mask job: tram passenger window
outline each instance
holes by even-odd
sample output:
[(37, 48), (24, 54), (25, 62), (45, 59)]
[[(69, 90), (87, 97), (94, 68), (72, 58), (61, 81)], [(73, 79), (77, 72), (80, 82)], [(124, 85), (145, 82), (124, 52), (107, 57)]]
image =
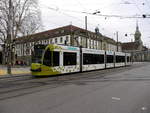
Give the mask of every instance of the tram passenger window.
[(51, 51), (49, 50), (48, 49), (45, 53), (44, 57), (43, 64), (47, 66), (51, 66)]
[(59, 66), (59, 52), (55, 51), (53, 53), (53, 66)]
[(103, 64), (104, 62), (104, 55), (99, 55), (98, 59), (99, 58), (98, 62), (99, 60), (98, 64)]
[(84, 53), (83, 56), (83, 65), (92, 64), (100, 64), (104, 63), (104, 55), (96, 54), (90, 54)]
[(113, 63), (114, 61), (114, 56), (112, 55), (107, 55), (107, 63)]
[(77, 63), (77, 54), (75, 53), (68, 52), (64, 52), (63, 57), (63, 65), (65, 66), (72, 65), (76, 65)]
[(104, 63), (104, 55), (96, 54), (92, 54), (92, 64), (100, 64)]
[(125, 56), (116, 56), (116, 63), (125, 62)]
[(90, 64), (92, 63), (92, 54), (88, 54), (84, 53), (83, 56), (83, 65)]
[(125, 56), (121, 56), (121, 62), (125, 62)]
[(116, 56), (116, 63), (119, 63), (120, 61), (120, 56)]

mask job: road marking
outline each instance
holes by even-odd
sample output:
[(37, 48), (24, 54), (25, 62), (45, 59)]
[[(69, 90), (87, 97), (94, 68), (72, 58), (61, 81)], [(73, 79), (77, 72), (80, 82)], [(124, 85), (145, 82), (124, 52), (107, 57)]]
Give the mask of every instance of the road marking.
[(112, 97), (112, 100), (116, 100), (119, 101), (121, 99), (117, 97)]
[(142, 108), (140, 109), (144, 111), (148, 109), (146, 107), (142, 107)]

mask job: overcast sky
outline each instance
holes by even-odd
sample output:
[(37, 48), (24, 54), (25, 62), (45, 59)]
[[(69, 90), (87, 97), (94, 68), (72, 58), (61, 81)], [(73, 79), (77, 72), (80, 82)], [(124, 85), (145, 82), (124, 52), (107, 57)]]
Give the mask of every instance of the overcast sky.
[[(149, 15), (150, 9), (150, 0), (39, 0), (39, 4), (41, 8), (43, 25), (44, 25), (44, 29), (42, 30), (47, 30), (72, 24), (82, 28), (86, 28), (85, 27), (84, 17), (87, 16), (88, 18), (88, 30), (93, 31), (94, 31), (95, 27), (98, 26), (102, 34), (110, 37), (116, 40), (116, 36), (115, 34), (117, 30), (119, 33), (119, 41), (124, 42), (128, 42), (132, 40), (134, 40), (133, 35), (135, 32), (136, 25), (136, 21), (138, 20), (139, 26), (139, 28), (142, 34), (142, 38), (144, 45), (145, 45), (150, 47), (150, 18), (141, 19), (125, 18), (115, 18), (117, 17), (111, 18), (102, 16), (98, 16), (86, 14), (81, 13), (83, 12), (92, 13), (98, 10), (102, 13), (99, 14), (106, 15), (119, 15), (124, 17), (129, 16), (134, 17), (132, 16), (145, 14)], [(127, 32), (128, 36), (126, 38), (125, 35)]]

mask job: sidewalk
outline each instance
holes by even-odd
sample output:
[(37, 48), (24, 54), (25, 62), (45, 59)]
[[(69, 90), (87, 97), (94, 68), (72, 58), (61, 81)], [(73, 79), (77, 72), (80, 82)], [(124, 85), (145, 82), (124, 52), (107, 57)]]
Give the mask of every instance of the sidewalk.
[[(30, 67), (19, 66), (17, 67), (12, 67), (11, 69), (12, 75), (19, 75), (30, 74)], [(6, 66), (0, 65), (0, 77), (5, 76), (9, 76), (7, 73), (7, 67)]]

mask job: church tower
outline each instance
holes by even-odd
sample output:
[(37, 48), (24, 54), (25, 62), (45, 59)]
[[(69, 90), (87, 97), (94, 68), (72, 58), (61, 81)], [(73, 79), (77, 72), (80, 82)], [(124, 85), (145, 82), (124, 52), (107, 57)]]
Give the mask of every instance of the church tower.
[(139, 30), (138, 22), (136, 22), (136, 30), (134, 35), (135, 41), (135, 42), (139, 44), (142, 44), (141, 36), (141, 32)]
[(137, 44), (137, 50), (140, 50), (141, 51), (143, 47), (143, 43), (141, 39), (141, 32), (139, 30), (138, 22), (136, 22), (136, 30), (134, 35), (135, 41), (136, 46)]

